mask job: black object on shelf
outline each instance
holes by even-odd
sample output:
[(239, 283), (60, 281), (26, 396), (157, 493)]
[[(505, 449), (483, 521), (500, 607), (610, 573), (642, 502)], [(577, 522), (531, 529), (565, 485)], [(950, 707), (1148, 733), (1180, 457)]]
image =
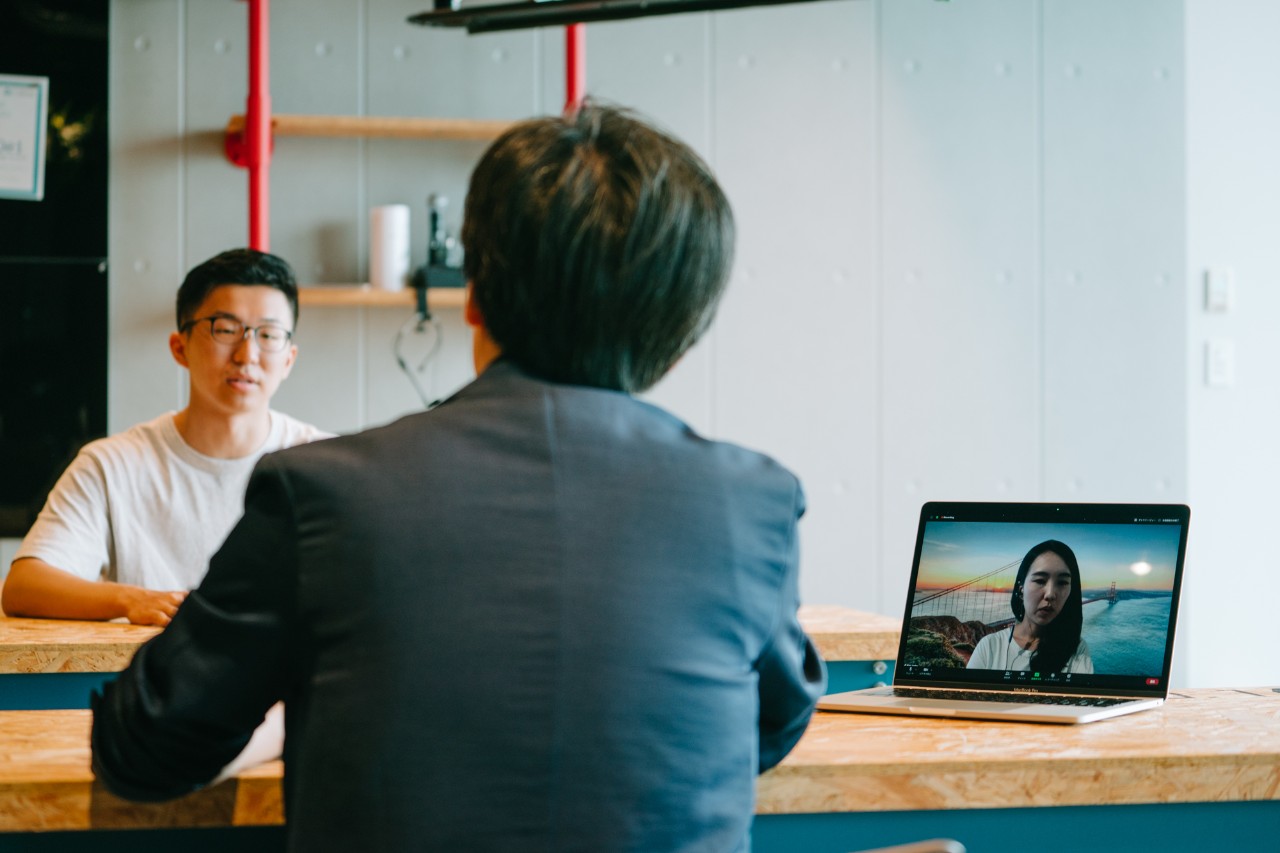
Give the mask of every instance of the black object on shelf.
[(455, 8), (448, 0), (433, 0), (433, 10), (410, 16), (408, 22), (421, 25), (464, 28), (471, 34), (577, 23), (587, 23), (683, 13), (726, 10), (745, 7), (811, 2), (816, 0), (539, 0)]

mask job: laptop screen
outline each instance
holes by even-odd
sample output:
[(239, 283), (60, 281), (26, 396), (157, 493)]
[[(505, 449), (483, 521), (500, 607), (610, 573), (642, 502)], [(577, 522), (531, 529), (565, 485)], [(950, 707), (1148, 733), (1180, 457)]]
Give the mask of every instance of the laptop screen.
[(1167, 691), (1189, 513), (1183, 505), (927, 503), (922, 509), (895, 683), (936, 686), (973, 686), (1163, 696)]

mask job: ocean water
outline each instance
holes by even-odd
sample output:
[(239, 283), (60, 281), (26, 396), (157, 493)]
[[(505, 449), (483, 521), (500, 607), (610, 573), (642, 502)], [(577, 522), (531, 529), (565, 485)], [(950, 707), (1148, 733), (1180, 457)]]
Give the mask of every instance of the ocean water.
[[(1123, 593), (1117, 602), (1097, 601), (1085, 604), (1082, 636), (1088, 644), (1096, 673), (1123, 675), (1159, 675), (1163, 665), (1165, 640), (1170, 613), (1171, 594), (1147, 594), (1139, 596)], [(962, 621), (977, 620), (988, 624), (1010, 619), (1009, 593), (975, 592), (947, 597), (915, 608), (912, 615), (951, 615)], [(1087, 590), (1086, 599), (1104, 593)]]
[(1082, 636), (1089, 645), (1096, 673), (1123, 675), (1159, 675), (1163, 666), (1165, 641), (1170, 614), (1171, 595), (1124, 599), (1114, 603), (1098, 602), (1085, 606)]

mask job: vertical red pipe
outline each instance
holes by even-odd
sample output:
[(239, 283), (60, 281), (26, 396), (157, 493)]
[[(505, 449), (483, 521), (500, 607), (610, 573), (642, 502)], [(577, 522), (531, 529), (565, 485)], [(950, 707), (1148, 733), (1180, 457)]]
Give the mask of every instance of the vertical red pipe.
[(249, 246), (260, 251), (269, 251), (269, 170), (271, 150), (271, 104), (269, 90), (269, 0), (248, 0), (249, 14), (249, 87), (247, 99), (245, 135), (249, 176)]
[(566, 94), (565, 113), (572, 112), (581, 102), (585, 93), (585, 75), (586, 67), (585, 44), (585, 26), (580, 23), (566, 26)]

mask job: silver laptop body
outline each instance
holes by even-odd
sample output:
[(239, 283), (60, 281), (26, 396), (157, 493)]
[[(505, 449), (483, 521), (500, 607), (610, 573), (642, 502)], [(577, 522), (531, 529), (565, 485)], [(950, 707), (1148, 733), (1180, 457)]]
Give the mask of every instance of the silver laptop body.
[(893, 685), (827, 695), (817, 704), (820, 710), (1071, 724), (1091, 722), (1162, 705), (1167, 694), (1190, 511), (1185, 505), (1001, 503), (930, 502), (922, 507)]

